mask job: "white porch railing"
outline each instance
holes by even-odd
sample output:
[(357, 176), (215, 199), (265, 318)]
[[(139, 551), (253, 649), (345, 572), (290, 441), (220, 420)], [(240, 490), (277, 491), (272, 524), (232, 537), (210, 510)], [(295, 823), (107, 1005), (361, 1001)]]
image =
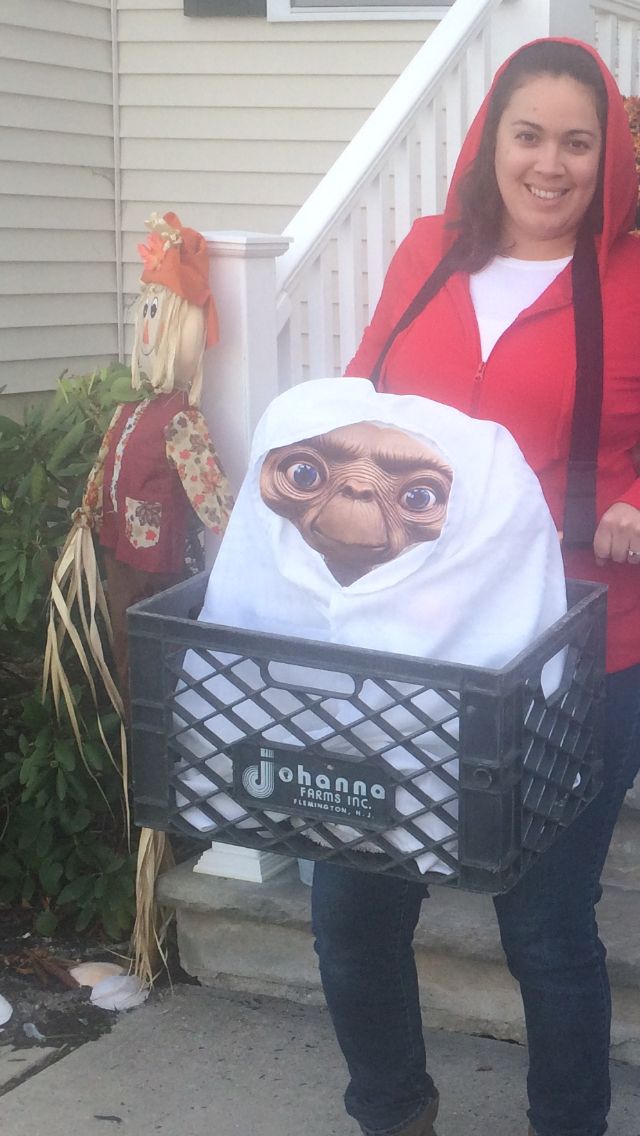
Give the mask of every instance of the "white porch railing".
[[(391, 254), (416, 217), (442, 209), (448, 182), (465, 132), (498, 65), (521, 43), (548, 34), (571, 36), (595, 43), (626, 95), (639, 93), (640, 0), (457, 0), (430, 37), (279, 238), (240, 234), (211, 234), (215, 293), (229, 318), (221, 320), (223, 339), (212, 355), (204, 409), (209, 408), (223, 458), (237, 481), (245, 464), (250, 433), (265, 404), (278, 391), (307, 378), (341, 373), (356, 347), (378, 297)], [(275, 272), (269, 270), (263, 258), (276, 255)]]
[(638, 95), (640, 91), (640, 5), (637, 0), (599, 0), (593, 5), (595, 18), (594, 44), (616, 78), (623, 95)]

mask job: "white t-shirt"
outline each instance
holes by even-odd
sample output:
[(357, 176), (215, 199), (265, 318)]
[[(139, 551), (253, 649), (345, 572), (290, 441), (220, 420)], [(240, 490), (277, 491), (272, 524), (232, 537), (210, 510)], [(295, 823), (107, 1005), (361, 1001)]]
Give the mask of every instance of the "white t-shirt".
[(470, 276), (470, 291), (481, 336), (482, 359), (486, 361), (497, 340), (516, 318), (520, 312), (532, 305), (571, 260), (571, 256), (552, 260), (534, 261), (508, 257), (496, 256), (484, 269)]

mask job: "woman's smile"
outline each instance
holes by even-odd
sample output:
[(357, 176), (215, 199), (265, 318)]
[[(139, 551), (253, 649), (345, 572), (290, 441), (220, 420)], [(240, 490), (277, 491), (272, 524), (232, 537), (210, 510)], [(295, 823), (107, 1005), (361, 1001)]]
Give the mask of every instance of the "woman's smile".
[(568, 192), (568, 189), (551, 190), (531, 185), (527, 185), (526, 187), (533, 196), (544, 201), (555, 201), (564, 196)]

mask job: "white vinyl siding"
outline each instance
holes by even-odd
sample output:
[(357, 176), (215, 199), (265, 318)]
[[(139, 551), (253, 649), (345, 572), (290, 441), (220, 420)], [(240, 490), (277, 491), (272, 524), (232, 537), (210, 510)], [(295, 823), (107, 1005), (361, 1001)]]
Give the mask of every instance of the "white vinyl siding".
[[(111, 0), (0, 0), (0, 182), (2, 194), (0, 300), (0, 384), (9, 393), (50, 389), (62, 370), (78, 371), (116, 357), (118, 348), (116, 254), (122, 247), (125, 320), (138, 286), (140, 263), (135, 246), (145, 237), (144, 220), (153, 211), (176, 210), (184, 223), (199, 229), (244, 229), (280, 233), (435, 25), (419, 21), (270, 23), (264, 18), (189, 19), (180, 0), (118, 0), (115, 85), (112, 73)], [(119, 92), (120, 233), (116, 232), (113, 91)], [(130, 351), (130, 328), (125, 338), (125, 352)]]
[(2, 196), (0, 219), (0, 383), (9, 395), (51, 389), (61, 371), (84, 371), (117, 355), (114, 214), (114, 179), (110, 0), (2, 0), (0, 7), (0, 41), (3, 60), (0, 70), (0, 181)]
[(263, 18), (185, 18), (181, 0), (119, 0), (120, 103), (124, 288), (130, 299), (136, 289), (139, 269), (136, 247), (150, 211), (174, 209), (184, 222), (200, 229), (243, 229), (276, 233), (282, 230), (426, 38), (431, 26), (423, 22), (270, 23)]

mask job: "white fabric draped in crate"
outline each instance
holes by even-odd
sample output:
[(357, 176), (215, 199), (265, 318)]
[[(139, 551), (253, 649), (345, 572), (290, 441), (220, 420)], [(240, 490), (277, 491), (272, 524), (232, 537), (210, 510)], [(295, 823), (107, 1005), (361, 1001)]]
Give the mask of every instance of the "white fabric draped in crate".
[[(322, 379), (301, 384), (278, 397), (266, 411), (255, 432), (249, 466), (208, 584), (201, 620), (233, 627), (498, 669), (514, 658), (566, 612), (565, 580), (557, 535), (537, 480), (509, 432), (498, 424), (472, 419), (458, 411), (423, 398), (378, 393), (366, 379)], [(293, 524), (271, 511), (260, 498), (259, 477), (264, 457), (272, 449), (361, 421), (402, 429), (439, 451), (454, 471), (446, 521), (437, 540), (416, 545), (346, 587), (336, 582), (320, 555), (309, 547)], [(445, 782), (434, 772), (424, 773), (414, 782), (436, 801), (452, 796), (450, 781), (458, 769), (452, 757)], [(428, 813), (413, 822), (437, 841), (447, 836), (447, 823)], [(383, 756), (390, 766), (408, 772), (420, 764), (398, 745)], [(414, 833), (399, 827), (384, 835), (402, 850), (419, 851), (420, 845)], [(425, 731), (425, 753), (439, 761), (456, 752), (443, 740)], [(432, 691), (420, 707), (434, 718), (451, 717), (451, 706)], [(559, 685), (563, 660), (560, 655), (545, 666), (542, 682), (547, 695)], [(396, 789), (396, 808), (405, 816), (424, 808), (405, 788)], [(206, 798), (206, 774), (193, 770), (184, 772), (185, 783)], [(416, 856), (422, 870), (451, 871), (434, 853)], [(363, 724), (362, 741), (382, 749), (380, 725)], [(205, 758), (208, 744), (193, 731), (182, 736), (189, 749)], [(409, 710), (395, 710), (394, 728), (415, 731), (415, 721)], [(204, 714), (202, 698), (190, 691), (178, 699), (197, 716)], [(195, 677), (205, 675), (207, 663), (190, 652), (184, 668)], [(345, 723), (354, 712), (347, 698), (334, 699), (336, 719)], [(211, 821), (194, 807), (183, 814), (196, 828), (212, 828)], [(384, 705), (384, 696), (374, 682), (367, 694), (375, 710)], [(230, 781), (231, 762), (218, 756), (214, 768)], [(247, 815), (229, 799), (228, 819)], [(354, 830), (335, 824), (331, 831), (352, 839)], [(317, 723), (308, 730), (311, 740), (322, 740)], [(456, 738), (456, 724), (448, 723), (448, 735)], [(286, 682), (286, 666), (282, 664), (279, 679)], [(455, 818), (455, 802), (445, 805)], [(220, 695), (222, 678), (213, 679)], [(222, 812), (219, 793), (215, 807)]]

